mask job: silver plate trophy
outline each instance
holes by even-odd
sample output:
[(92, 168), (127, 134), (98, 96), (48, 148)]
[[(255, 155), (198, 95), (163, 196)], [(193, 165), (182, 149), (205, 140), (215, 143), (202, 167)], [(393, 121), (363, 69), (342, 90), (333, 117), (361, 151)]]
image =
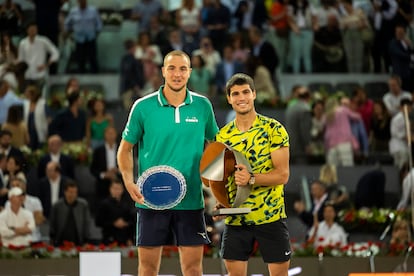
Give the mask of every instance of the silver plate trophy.
[(186, 182), (184, 176), (177, 170), (172, 167), (164, 165), (152, 167), (144, 171), (138, 179), (137, 184), (141, 193), (144, 197), (144, 204), (148, 206), (149, 208), (157, 210), (163, 210), (172, 208), (179, 204), (186, 194)]

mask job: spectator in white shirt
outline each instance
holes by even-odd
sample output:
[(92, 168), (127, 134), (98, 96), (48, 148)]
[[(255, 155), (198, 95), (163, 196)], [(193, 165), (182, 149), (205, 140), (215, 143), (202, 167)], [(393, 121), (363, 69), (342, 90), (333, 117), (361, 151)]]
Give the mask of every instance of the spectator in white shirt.
[(389, 142), (389, 153), (393, 156), (394, 160), (394, 166), (395, 164), (400, 170), (406, 162), (407, 164), (409, 160), (409, 148), (407, 140), (406, 122), (405, 121), (404, 110), (406, 107), (408, 115), (412, 110), (412, 101), (406, 98), (402, 98), (400, 105), (400, 111), (394, 115), (394, 116), (391, 120), (390, 128), (391, 138)]
[[(32, 242), (36, 242), (41, 241), (42, 237), (40, 230), (40, 225), (46, 220), (43, 214), (43, 210), (41, 202), (39, 198), (26, 193), (26, 183), (23, 179), (19, 178), (15, 178), (10, 181), (10, 188), (17, 187), (23, 190), (23, 204), (24, 208), (32, 212), (34, 217), (36, 227), (32, 234)], [(10, 207), (10, 201), (7, 201), (5, 205), (6, 208)]]
[(383, 101), (389, 113), (392, 116), (396, 115), (400, 110), (400, 103), (403, 98), (411, 99), (411, 97), (412, 97), (410, 93), (401, 89), (401, 80), (399, 76), (395, 75), (394, 75), (389, 78), (388, 82), (389, 90), (383, 97)]
[(347, 244), (347, 235), (342, 226), (335, 222), (336, 214), (336, 210), (332, 204), (325, 204), (323, 208), (323, 219), (320, 223), (315, 215), (314, 223), (312, 227), (309, 232), (309, 241), (313, 243), (315, 247), (322, 246), (337, 246), (341, 247)]
[(42, 87), (46, 78), (48, 74), (48, 67), (53, 63), (57, 62), (59, 57), (59, 52), (56, 46), (47, 38), (43, 36), (38, 35), (38, 31), (36, 23), (30, 23), (27, 28), (27, 36), (20, 42), (18, 52), (18, 61), (27, 63), (28, 67), (25, 73), (25, 78), (26, 82), (39, 85), (39, 87)]
[(24, 195), (23, 190), (17, 187), (11, 188), (8, 193), (8, 197), (10, 202), (10, 208), (5, 208), (0, 214), (0, 234), (2, 238), (2, 243), (4, 247), (14, 246), (18, 247), (22, 247), (29, 246), (32, 240), (32, 233), (35, 228), (35, 222), (33, 214), (28, 210), (22, 207), (24, 199)]
[[(403, 169), (405, 174), (403, 174), (402, 191), (399, 203), (398, 204), (396, 209), (399, 210), (405, 210), (407, 209), (411, 206), (409, 205), (411, 196), (414, 191), (414, 169), (412, 169), (408, 173), (408, 168), (404, 169), (406, 170)], [(404, 168), (406, 167), (405, 165)]]

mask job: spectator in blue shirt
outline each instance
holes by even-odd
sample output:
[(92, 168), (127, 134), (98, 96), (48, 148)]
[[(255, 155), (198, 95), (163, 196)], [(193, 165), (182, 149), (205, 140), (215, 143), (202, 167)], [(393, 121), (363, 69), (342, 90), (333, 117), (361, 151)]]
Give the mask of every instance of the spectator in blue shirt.
[(8, 82), (2, 79), (0, 79), (0, 126), (5, 123), (6, 120), (9, 107), (13, 105), (18, 105), (23, 104), (23, 101), (17, 97), (15, 93), (10, 89)]
[(87, 5), (87, 0), (78, 0), (79, 5), (71, 9), (65, 20), (64, 28), (66, 33), (72, 33), (76, 44), (75, 55), (79, 73), (86, 73), (86, 64), (89, 63), (91, 73), (96, 73), (98, 72), (96, 39), (102, 28), (102, 22), (98, 11), (95, 7)]

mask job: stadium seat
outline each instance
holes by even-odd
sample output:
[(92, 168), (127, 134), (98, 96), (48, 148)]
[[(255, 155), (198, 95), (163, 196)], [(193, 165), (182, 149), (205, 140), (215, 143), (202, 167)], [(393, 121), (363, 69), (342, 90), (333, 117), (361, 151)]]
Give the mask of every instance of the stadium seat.
[(338, 82), (335, 86), (335, 91), (337, 92), (341, 91), (344, 92), (347, 96), (351, 96), (355, 88), (360, 87), (362, 86), (357, 82)]
[(364, 88), (369, 98), (375, 100), (382, 99), (383, 95), (389, 90), (387, 82), (380, 82), (374, 81), (376, 82), (367, 82), (364, 84)]
[(317, 92), (328, 95), (333, 93), (336, 92), (332, 84), (328, 82), (310, 82), (308, 85), (308, 86), (312, 93), (313, 92)]

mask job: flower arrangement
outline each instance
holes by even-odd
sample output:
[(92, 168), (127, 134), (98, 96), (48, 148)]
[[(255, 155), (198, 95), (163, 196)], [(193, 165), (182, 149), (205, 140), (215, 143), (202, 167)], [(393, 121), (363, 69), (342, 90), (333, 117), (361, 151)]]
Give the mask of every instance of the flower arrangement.
[[(89, 165), (92, 160), (92, 150), (86, 144), (81, 142), (71, 143), (65, 142), (62, 147), (62, 153), (63, 153), (72, 157), (76, 164)], [(28, 165), (34, 166), (37, 165), (41, 157), (48, 151), (44, 148), (33, 150), (26, 145), (21, 147), (20, 148)]]
[[(61, 90), (52, 91), (48, 98), (47, 103), (50, 108), (54, 110), (59, 110), (63, 108), (68, 106), (67, 100), (66, 98), (67, 96), (65, 91)], [(92, 100), (99, 98), (104, 98), (104, 92), (102, 91), (98, 91), (91, 89), (87, 89), (87, 87), (84, 89), (80, 90), (80, 96), (83, 100), (84, 106), (82, 107), (86, 108), (88, 107)]]
[[(64, 242), (62, 246), (56, 247), (44, 242), (37, 242), (28, 247), (23, 247), (13, 246), (5, 247), (0, 244), (0, 259), (29, 259), (33, 258), (44, 259), (71, 258), (78, 258), (80, 252), (105, 252), (112, 251), (121, 252), (121, 256), (125, 258), (137, 258), (137, 253), (136, 247), (132, 246), (121, 245), (115, 242), (108, 245), (101, 244), (97, 245), (90, 244), (86, 244), (82, 246), (77, 246), (71, 242)], [(300, 257), (313, 257), (317, 256), (336, 257), (352, 257), (363, 258), (373, 256), (400, 256), (405, 254), (409, 246), (414, 247), (413, 242), (404, 247), (400, 247), (386, 246), (386, 244), (379, 242), (369, 242), (352, 243), (342, 246), (338, 244), (314, 247), (312, 243), (308, 242), (300, 243), (292, 242), (292, 248), (293, 256)], [(163, 257), (178, 257), (178, 246), (164, 246), (162, 254)], [(204, 256), (209, 257), (218, 257), (218, 248), (208, 245), (204, 245)], [(252, 256), (261, 256), (256, 245)]]
[(18, 259), (37, 258), (41, 259), (48, 258), (75, 258), (79, 257), (79, 252), (92, 251), (98, 252), (113, 251), (117, 251), (121, 252), (121, 256), (128, 258), (133, 258), (137, 256), (136, 248), (115, 243), (107, 245), (100, 244), (100, 245), (85, 244), (84, 246), (77, 246), (71, 242), (64, 242), (62, 246), (56, 247), (44, 242), (40, 242), (38, 243), (34, 243), (28, 247), (23, 247), (13, 246), (5, 247), (0, 245), (0, 259)]
[(111, 25), (119, 26), (121, 25), (123, 21), (123, 17), (121, 13), (117, 12), (112, 12), (108, 13), (102, 12), (101, 15), (101, 19), (104, 24)]
[[(324, 246), (319, 246), (315, 247), (312, 242), (305, 242), (301, 244), (292, 244), (293, 252), (294, 256), (304, 257), (315, 256), (345, 257), (368, 257), (374, 255), (379, 255), (381, 252), (381, 248), (383, 248), (383, 244), (379, 242), (372, 242), (368, 242), (354, 243), (349, 243), (345, 245), (341, 246), (340, 244), (332, 244)], [(320, 239), (323, 241), (323, 238)]]
[(75, 163), (80, 164), (89, 165), (92, 159), (92, 153), (91, 149), (84, 143), (80, 142), (69, 143), (67, 142), (63, 144), (62, 149), (62, 153), (63, 153), (70, 156), (74, 159)]
[(338, 212), (338, 222), (343, 226), (346, 231), (350, 232), (355, 231), (372, 232), (376, 232), (384, 230), (386, 223), (392, 218), (409, 218), (410, 215), (408, 211), (399, 211), (391, 209), (379, 208), (366, 208), (356, 209), (352, 208), (350, 209), (345, 209)]

